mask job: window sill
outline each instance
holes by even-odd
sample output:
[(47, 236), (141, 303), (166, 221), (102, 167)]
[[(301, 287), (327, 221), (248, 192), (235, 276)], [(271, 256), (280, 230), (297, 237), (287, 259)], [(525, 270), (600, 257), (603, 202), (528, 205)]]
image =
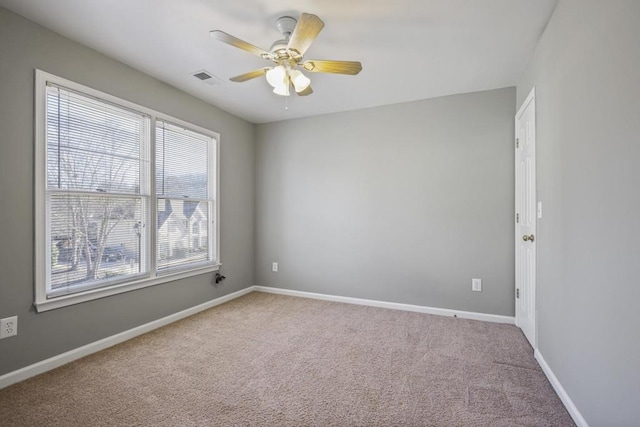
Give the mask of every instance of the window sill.
[(146, 278), (135, 281), (103, 288), (99, 288), (62, 296), (41, 300), (37, 300), (33, 303), (38, 313), (89, 301), (161, 284), (215, 271), (220, 270), (221, 264), (217, 264), (187, 271), (182, 271), (150, 278)]

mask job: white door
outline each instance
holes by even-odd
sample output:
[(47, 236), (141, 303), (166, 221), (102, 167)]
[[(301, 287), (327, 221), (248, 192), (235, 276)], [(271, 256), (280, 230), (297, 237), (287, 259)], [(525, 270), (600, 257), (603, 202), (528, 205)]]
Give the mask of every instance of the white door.
[(537, 345), (536, 340), (536, 234), (536, 173), (535, 150), (536, 131), (535, 120), (535, 87), (529, 95), (515, 117), (516, 138), (515, 163), (515, 183), (516, 219), (515, 234), (516, 238), (515, 253), (516, 293), (516, 323), (522, 330), (534, 349)]

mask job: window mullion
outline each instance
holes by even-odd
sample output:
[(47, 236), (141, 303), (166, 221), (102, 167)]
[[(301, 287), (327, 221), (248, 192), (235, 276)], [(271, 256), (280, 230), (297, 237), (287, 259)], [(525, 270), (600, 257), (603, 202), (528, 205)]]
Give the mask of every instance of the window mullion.
[(213, 138), (212, 142), (208, 144), (209, 159), (208, 168), (208, 197), (209, 223), (210, 235), (213, 235), (215, 240), (209, 243), (209, 259), (215, 260), (216, 264), (220, 264), (219, 255), (219, 230), (218, 223), (219, 219), (218, 208), (218, 201), (219, 179), (217, 163), (219, 152), (219, 143), (218, 138)]
[(147, 257), (152, 278), (157, 277), (157, 271), (157, 210), (158, 200), (156, 184), (156, 125), (157, 117), (152, 116), (150, 122), (149, 140), (147, 145), (148, 151), (149, 164), (147, 177), (149, 190), (149, 205), (147, 215)]
[(138, 199), (142, 197), (144, 198), (149, 197), (144, 193), (133, 193), (111, 192), (89, 191), (80, 190), (72, 189), (67, 189), (49, 188), (45, 190), (47, 194), (64, 194), (82, 196), (116, 196), (122, 198), (133, 198)]

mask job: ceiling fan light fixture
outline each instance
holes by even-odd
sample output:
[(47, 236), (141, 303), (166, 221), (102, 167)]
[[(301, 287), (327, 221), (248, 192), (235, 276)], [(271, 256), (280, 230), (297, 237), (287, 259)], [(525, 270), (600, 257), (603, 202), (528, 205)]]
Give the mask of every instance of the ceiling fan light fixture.
[(279, 65), (266, 72), (266, 79), (269, 84), (274, 88), (273, 93), (283, 96), (289, 96), (289, 92), (290, 80), (287, 70), (283, 65)]
[(266, 80), (272, 87), (276, 88), (283, 85), (284, 81), (287, 77), (287, 73), (285, 67), (281, 65), (274, 67), (266, 72)]
[(288, 76), (287, 78), (277, 86), (275, 86), (273, 92), (278, 95), (283, 96), (289, 96), (290, 94), (290, 89), (289, 91), (290, 86)]
[(290, 75), (291, 82), (292, 82), (297, 93), (301, 92), (308, 88), (311, 82), (309, 78), (304, 75), (301, 71), (293, 69), (295, 70), (291, 70)]

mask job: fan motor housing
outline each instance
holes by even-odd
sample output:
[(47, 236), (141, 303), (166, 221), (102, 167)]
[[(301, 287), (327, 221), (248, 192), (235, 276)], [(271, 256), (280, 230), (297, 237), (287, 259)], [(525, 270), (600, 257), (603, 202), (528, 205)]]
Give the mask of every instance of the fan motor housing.
[(288, 16), (282, 16), (276, 22), (277, 29), (283, 34), (283, 39), (278, 40), (273, 43), (270, 48), (270, 52), (273, 56), (276, 62), (284, 61), (293, 62), (293, 66), (297, 60), (301, 59), (301, 55), (296, 51), (292, 49), (290, 51), (288, 48), (289, 39), (297, 24), (297, 20), (295, 18)]
[(286, 50), (288, 45), (288, 39), (282, 39), (276, 41), (272, 44), (270, 48), (270, 52), (276, 54), (277, 51)]

